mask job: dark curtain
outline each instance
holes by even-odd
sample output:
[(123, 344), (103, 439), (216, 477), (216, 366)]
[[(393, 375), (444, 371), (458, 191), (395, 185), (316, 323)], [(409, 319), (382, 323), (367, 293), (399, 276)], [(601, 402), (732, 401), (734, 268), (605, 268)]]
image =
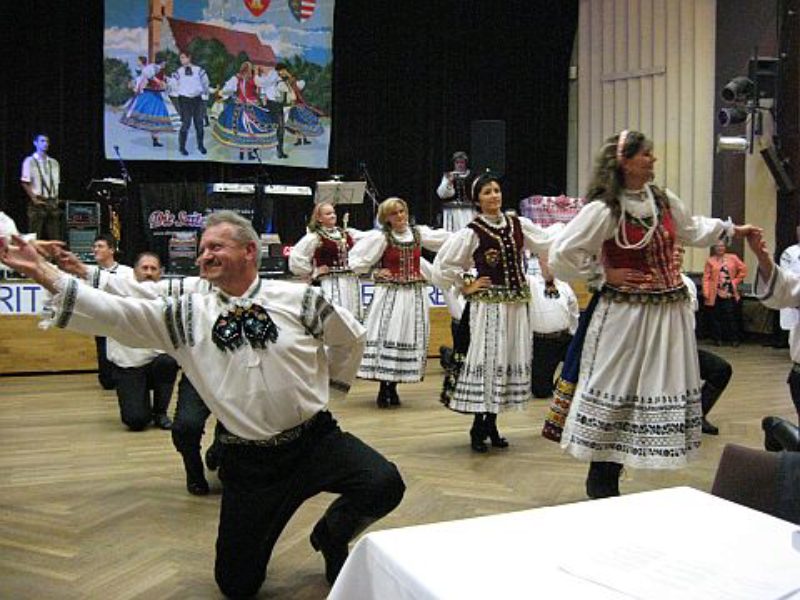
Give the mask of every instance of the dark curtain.
[[(136, 185), (159, 182), (226, 182), (270, 179), (275, 183), (308, 185), (337, 173), (350, 180), (361, 177), (360, 163), (365, 165), (382, 199), (394, 194), (406, 198), (418, 223), (435, 223), (439, 210), (434, 191), (453, 151), (469, 148), (470, 122), (481, 119), (506, 120), (506, 181), (504, 191), (507, 208), (516, 208), (519, 199), (537, 192), (565, 189), (566, 173), (568, 67), (577, 23), (577, 0), (499, 2), (495, 0), (386, 3), (362, 0), (337, 0), (334, 36), (334, 124), (329, 170), (210, 163), (130, 162), (126, 165)], [(103, 2), (50, 2), (30, 0), (1, 3), (5, 72), (0, 90), (2, 207), (23, 224), (25, 197), (18, 180), (21, 160), (32, 151), (32, 135), (43, 130), (51, 136), (51, 154), (62, 163), (62, 198), (87, 200), (90, 179), (120, 175), (119, 163), (103, 158), (103, 83), (102, 78)], [(300, 233), (311, 207), (311, 200), (295, 200), (275, 209)], [(353, 227), (370, 228), (373, 217), (370, 201), (349, 211)]]

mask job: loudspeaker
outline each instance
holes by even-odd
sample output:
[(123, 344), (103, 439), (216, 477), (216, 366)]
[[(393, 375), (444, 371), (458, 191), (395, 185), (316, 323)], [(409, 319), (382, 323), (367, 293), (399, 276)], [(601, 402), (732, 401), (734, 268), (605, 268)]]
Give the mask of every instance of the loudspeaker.
[(264, 272), (273, 274), (284, 273), (288, 273), (288, 259), (282, 256), (278, 257), (274, 256), (262, 256), (260, 268), (260, 272)]
[(797, 189), (791, 177), (787, 171), (783, 163), (774, 146), (770, 146), (760, 151), (761, 155), (769, 169), (778, 187), (780, 193), (785, 194), (791, 194)]
[(506, 125), (503, 120), (477, 120), (471, 122), (471, 141), (470, 168), (473, 173), (480, 174), (486, 171), (487, 169), (499, 175), (503, 175), (505, 171)]

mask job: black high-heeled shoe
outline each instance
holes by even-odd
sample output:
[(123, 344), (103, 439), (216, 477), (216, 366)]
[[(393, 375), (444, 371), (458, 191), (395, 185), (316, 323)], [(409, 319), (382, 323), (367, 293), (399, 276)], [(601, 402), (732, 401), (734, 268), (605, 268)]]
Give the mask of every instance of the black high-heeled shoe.
[(387, 394), (390, 406), (400, 406), (401, 404), (397, 390), (397, 382), (387, 383)]
[(501, 448), (505, 448), (509, 446), (509, 442), (499, 434), (496, 423), (497, 415), (493, 413), (487, 413), (485, 417), (486, 431), (493, 447)]
[(387, 382), (381, 381), (378, 394), (376, 401), (378, 408), (389, 408), (389, 398), (387, 390)]
[(475, 414), (472, 427), (469, 432), (470, 436), (470, 445), (472, 450), (479, 453), (484, 453), (488, 452), (488, 447), (485, 442), (487, 435), (484, 420), (482, 414)]

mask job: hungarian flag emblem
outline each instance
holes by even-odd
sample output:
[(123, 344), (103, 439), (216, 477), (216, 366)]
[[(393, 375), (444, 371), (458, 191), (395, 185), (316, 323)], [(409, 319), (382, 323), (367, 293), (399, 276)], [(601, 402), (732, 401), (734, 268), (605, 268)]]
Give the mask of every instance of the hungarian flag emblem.
[(243, 0), (246, 7), (250, 12), (253, 16), (258, 17), (265, 12), (268, 8), (271, 0)]
[(317, 0), (288, 0), (289, 7), (294, 17), (301, 23), (307, 21), (313, 14), (316, 6)]

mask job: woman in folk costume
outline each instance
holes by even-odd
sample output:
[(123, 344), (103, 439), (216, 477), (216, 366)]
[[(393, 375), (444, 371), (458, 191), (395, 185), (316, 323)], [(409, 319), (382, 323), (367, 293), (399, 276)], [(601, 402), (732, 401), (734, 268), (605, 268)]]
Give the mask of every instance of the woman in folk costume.
[(171, 103), (164, 94), (167, 87), (163, 64), (147, 63), (146, 57), (139, 55), (138, 60), (139, 74), (134, 83), (135, 96), (128, 102), (120, 122), (128, 127), (148, 131), (151, 136), (153, 147), (163, 147), (158, 138), (158, 133), (175, 131), (175, 128), (167, 102)]
[(429, 301), (423, 269), (428, 270), (429, 266), (421, 256), (421, 248), (437, 251), (450, 235), (447, 231), (409, 225), (407, 204), (404, 200), (394, 197), (383, 201), (378, 208), (377, 220), (382, 229), (370, 231), (354, 245), (350, 253), (350, 267), (357, 273), (364, 273), (372, 269), (375, 284), (373, 298), (366, 311), (365, 324), (367, 331), (366, 347), (358, 377), (381, 382), (376, 404), (381, 408), (401, 404), (396, 389), (398, 383), (420, 382), (424, 377), (430, 329), (429, 318)]
[(323, 113), (320, 110), (310, 105), (305, 101), (302, 92), (306, 85), (304, 80), (298, 80), (292, 73), (287, 70), (288, 76), (286, 80), (290, 91), (289, 96), (293, 105), (289, 108), (286, 123), (286, 128), (293, 132), (297, 137), (294, 145), (312, 144), (308, 137), (318, 137), (324, 134), (324, 129), (320, 122), (319, 116)]
[[(546, 251), (561, 224), (544, 230), (527, 219), (503, 214), (500, 181), (496, 175), (487, 173), (478, 177), (471, 186), (472, 197), (479, 207), (479, 213), (471, 223), (453, 235), (436, 256), (433, 269), (433, 282), (443, 289), (457, 288), (469, 302), (460, 323), (459, 339), (464, 337), (461, 330), (468, 326), (468, 348), (462, 348), (461, 339), (456, 340), (456, 352), (465, 355), (455, 375), (454, 387), (445, 393), (448, 409), (474, 415), (470, 436), (472, 450), (482, 453), (487, 452), (486, 437), (490, 438), (493, 447), (507, 447), (508, 443), (498, 432), (496, 421), (499, 412), (523, 406), (531, 397), (531, 338), (528, 310), (530, 293), (525, 274), (523, 255), (525, 249), (537, 253)], [(469, 276), (475, 270), (478, 277)]]
[(250, 62), (244, 61), (241, 66), (238, 73), (226, 82), (221, 91), (224, 96), (228, 96), (225, 107), (214, 124), (213, 135), (221, 144), (240, 148), (240, 160), (244, 160), (244, 151), (248, 150), (248, 158), (252, 160), (255, 156), (253, 150), (277, 146), (276, 123), (273, 116), (259, 105), (258, 91), (253, 76), (253, 68)]
[(337, 215), (333, 204), (325, 201), (315, 206), (308, 224), (308, 233), (302, 237), (292, 249), (289, 258), (289, 268), (294, 275), (318, 282), (325, 298), (334, 304), (348, 309), (357, 319), (362, 320), (360, 289), (358, 277), (349, 266), (348, 255), (356, 240), (362, 238), (364, 233), (355, 229), (337, 227)]
[(586, 485), (588, 497), (595, 498), (619, 495), (619, 476), (623, 465), (639, 468), (680, 468), (698, 451), (701, 439), (701, 387), (690, 299), (673, 257), (675, 243), (705, 247), (724, 236), (745, 235), (754, 228), (710, 218), (690, 215), (677, 195), (651, 184), (655, 159), (652, 144), (642, 133), (627, 130), (607, 139), (599, 154), (584, 209), (564, 228), (551, 247), (550, 268), (561, 278), (572, 279), (594, 275), (594, 262), (599, 258), (606, 276), (587, 326), (572, 403), (560, 443), (573, 457), (590, 462)]

